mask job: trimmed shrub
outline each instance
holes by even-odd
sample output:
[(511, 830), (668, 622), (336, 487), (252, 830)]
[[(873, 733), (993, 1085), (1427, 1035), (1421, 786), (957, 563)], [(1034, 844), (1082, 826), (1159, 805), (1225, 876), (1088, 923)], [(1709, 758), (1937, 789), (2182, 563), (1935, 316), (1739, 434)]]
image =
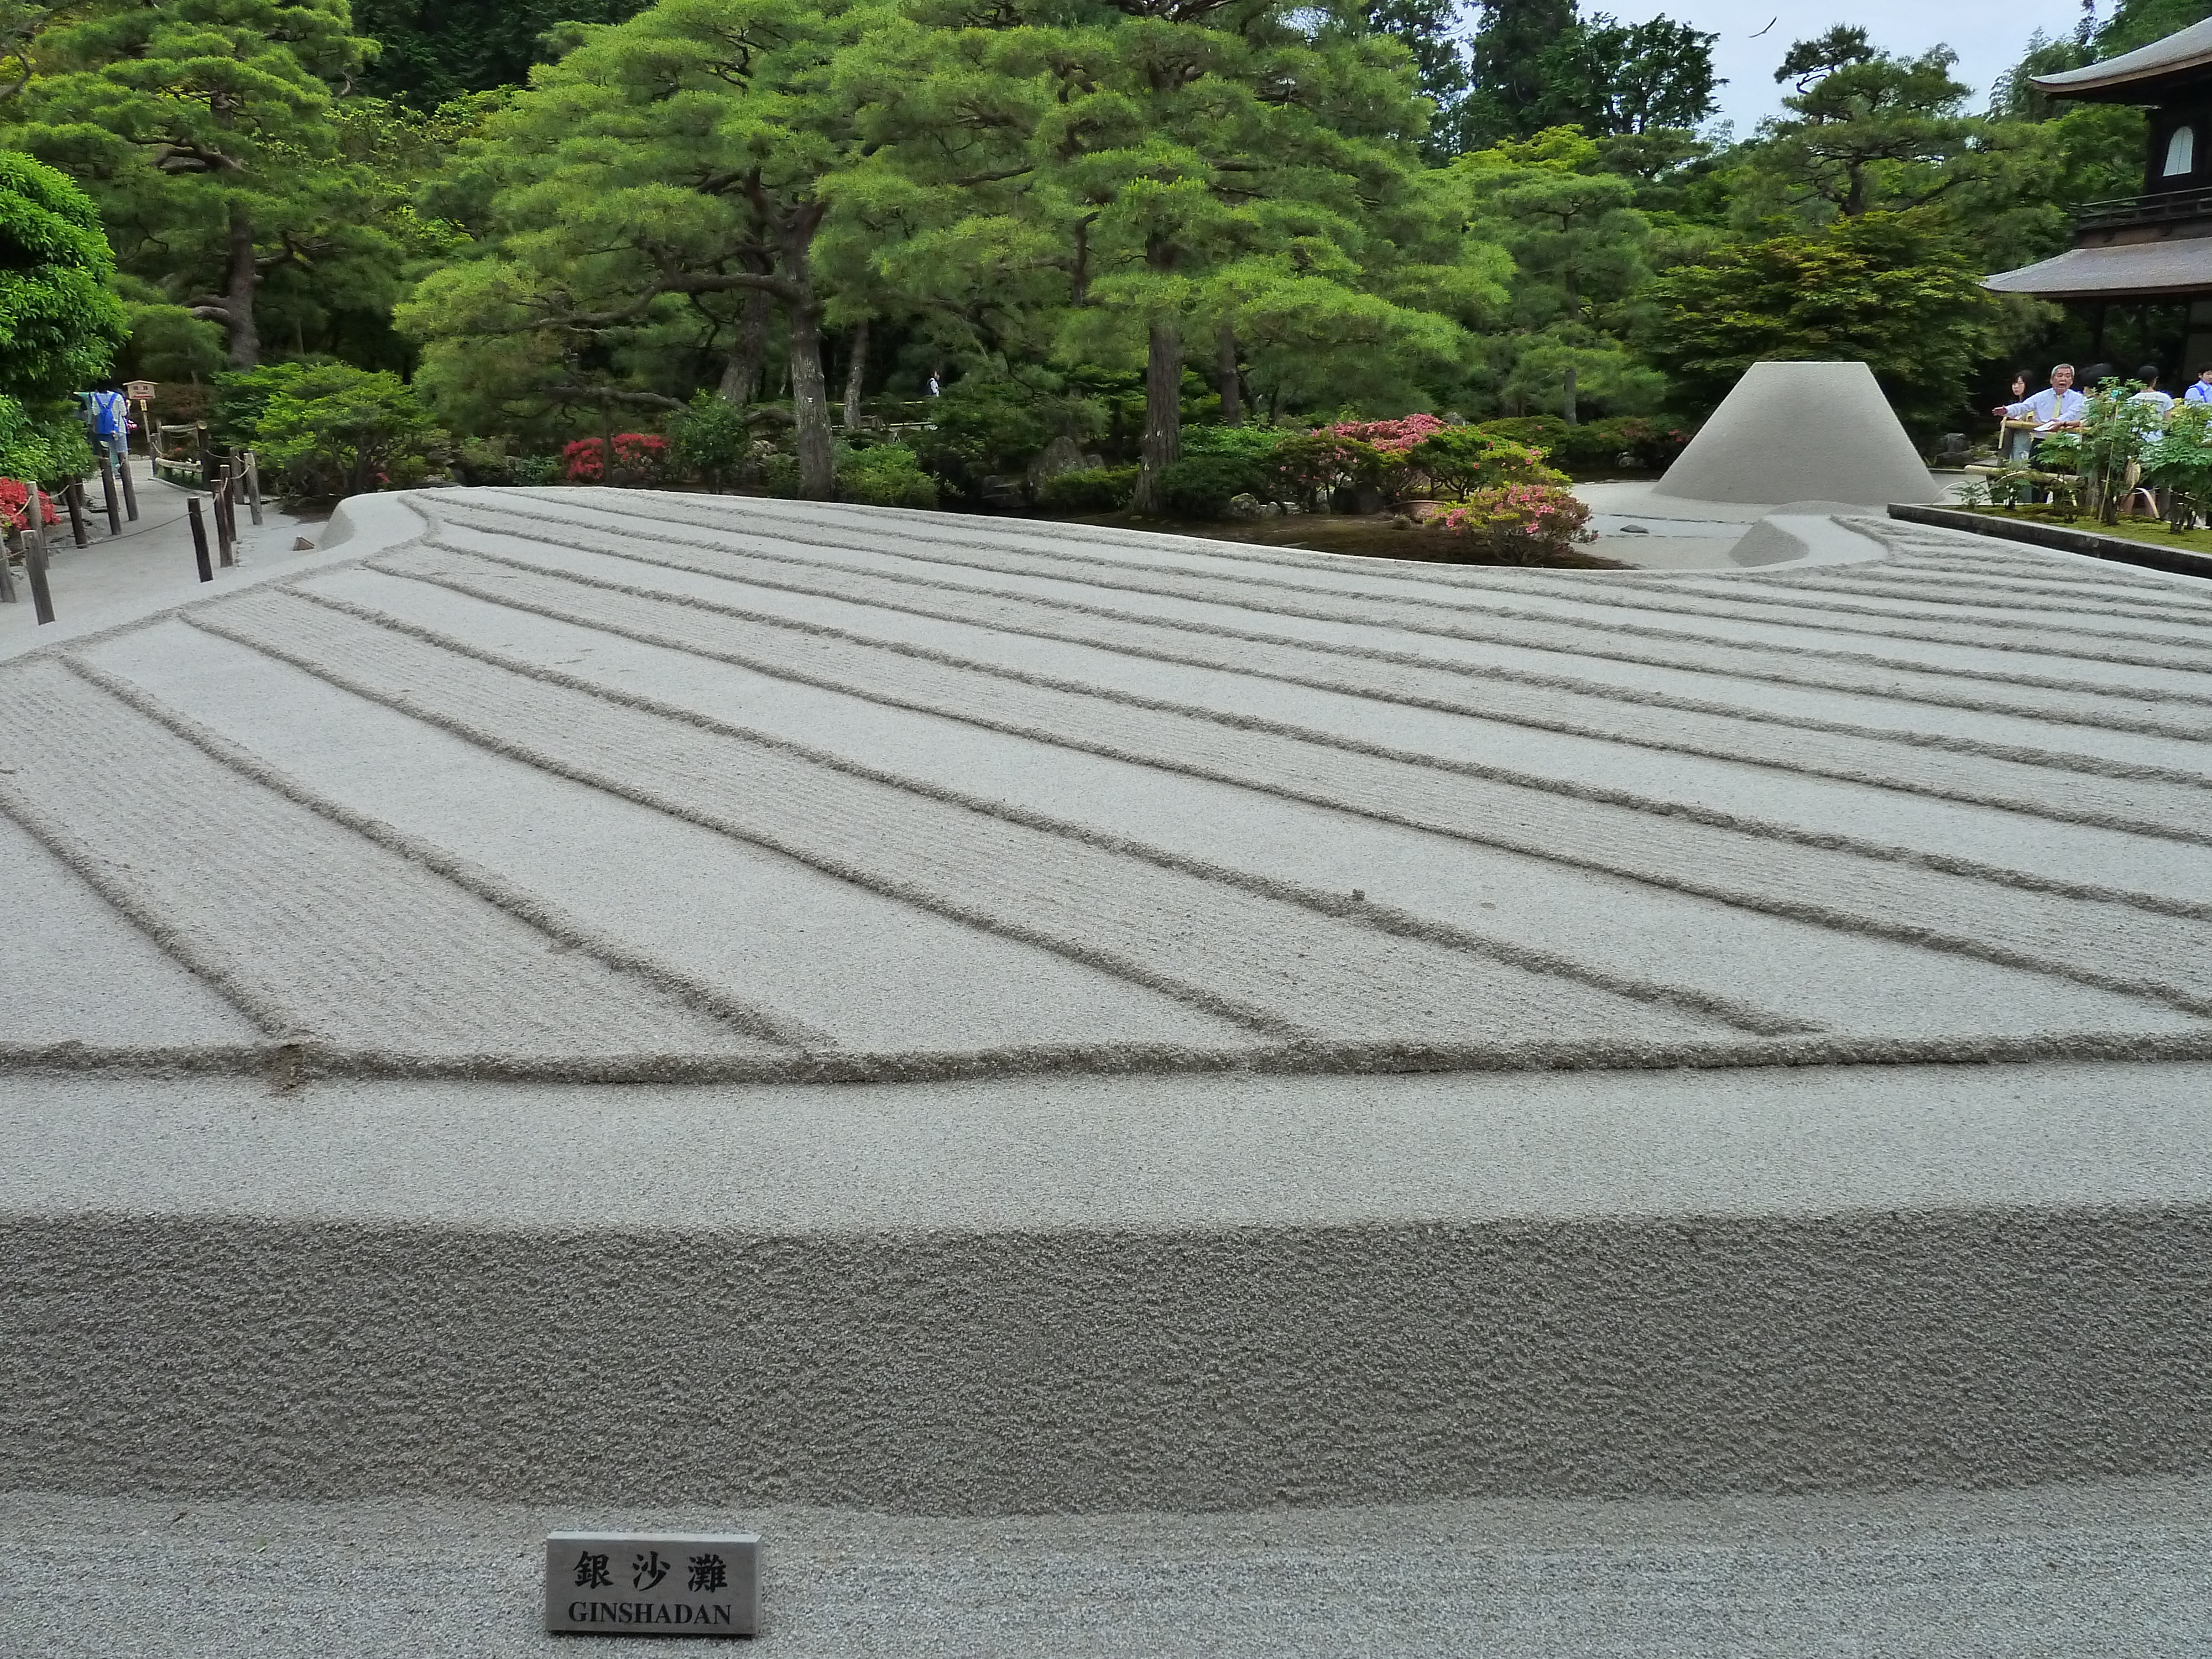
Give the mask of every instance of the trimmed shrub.
[(1550, 414), (1497, 419), (1480, 422), (1478, 429), (1488, 434), (1513, 442), (1528, 445), (1546, 452), (1548, 458), (1561, 452), (1572, 429), (1563, 418)]
[(1133, 466), (1072, 471), (1048, 477), (1039, 483), (1036, 494), (1036, 505), (1043, 511), (1057, 513), (1091, 513), (1115, 511), (1126, 507), (1132, 497), (1139, 469)]
[(1312, 507), (1325, 501), (1335, 490), (1380, 483), (1382, 469), (1382, 453), (1370, 444), (1321, 431), (1285, 439), (1276, 447), (1268, 463), (1273, 488), (1265, 493)]
[(672, 432), (672, 460), (680, 477), (698, 481), (720, 492), (739, 481), (750, 454), (751, 439), (745, 410), (714, 392), (702, 389), (695, 394), (687, 408), (676, 419)]
[(1322, 429), (1335, 435), (1370, 444), (1384, 453), (1403, 453), (1448, 426), (1447, 422), (1431, 414), (1416, 414), (1392, 420), (1339, 423)]
[(980, 501), (985, 493), (984, 479), (1022, 474), (1031, 459), (1062, 433), (1083, 441), (1095, 429), (1097, 410), (1086, 399), (1036, 389), (1018, 381), (969, 376), (956, 382), (928, 404), (928, 424), (909, 440), (922, 467), (964, 498)]
[(798, 495), (799, 477), (798, 461), (793, 454), (776, 450), (761, 457), (758, 465), (758, 474), (761, 487), (767, 495), (793, 499)]
[(306, 368), (286, 380), (260, 406), (252, 441), (267, 480), (287, 499), (331, 501), (384, 488), (405, 488), (433, 470), (433, 458), (441, 455), (450, 442), (409, 387), (389, 372), (369, 373), (343, 363)]
[(1575, 544), (1596, 539), (1587, 528), (1590, 508), (1563, 488), (1543, 484), (1516, 484), (1478, 491), (1443, 515), (1442, 526), (1500, 563), (1538, 563), (1570, 551)]
[(1691, 433), (1640, 416), (1613, 416), (1568, 428), (1561, 446), (1553, 451), (1554, 458), (1577, 471), (1609, 470), (1624, 466), (1659, 471), (1671, 463), (1690, 440)]
[[(665, 474), (670, 446), (667, 439), (653, 434), (623, 433), (614, 434), (614, 483), (641, 487), (657, 486)], [(567, 465), (569, 483), (605, 483), (605, 441), (599, 437), (579, 439), (565, 446), (563, 454)]]
[(939, 501), (939, 481), (921, 469), (913, 449), (888, 445), (848, 451), (838, 457), (836, 471), (838, 499), (860, 504), (921, 508), (935, 508)]
[(1229, 501), (1237, 495), (1267, 491), (1270, 482), (1267, 468), (1256, 459), (1231, 454), (1190, 455), (1166, 468), (1160, 477), (1161, 496), (1169, 511), (1179, 518), (1212, 520), (1227, 516)]
[(1480, 429), (1465, 426), (1441, 428), (1406, 452), (1405, 459), (1411, 474), (1444, 497), (1458, 497), (1479, 489), (1522, 483), (1558, 484), (1566, 483), (1565, 475), (1546, 465), (1543, 452), (1528, 445), (1508, 440)]
[(1186, 425), (1182, 434), (1182, 454), (1186, 459), (1199, 456), (1237, 456), (1256, 460), (1265, 459), (1287, 434), (1282, 428), (1258, 422), (1231, 426), (1212, 425)]

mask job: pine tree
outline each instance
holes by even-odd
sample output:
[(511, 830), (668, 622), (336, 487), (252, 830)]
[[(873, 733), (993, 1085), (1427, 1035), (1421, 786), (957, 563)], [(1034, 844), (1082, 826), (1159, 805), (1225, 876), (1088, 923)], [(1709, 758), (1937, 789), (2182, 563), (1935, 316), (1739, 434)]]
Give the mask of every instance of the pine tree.
[(261, 356), (256, 306), (264, 277), (278, 265), (307, 265), (361, 245), (374, 184), (366, 169), (342, 155), (336, 92), (358, 69), (369, 44), (352, 35), (346, 0), (155, 0), (155, 4), (103, 9), (45, 32), (35, 45), (39, 75), (7, 109), (11, 142), (69, 173), (97, 202), (124, 269), (157, 282), (225, 329), (233, 367), (252, 368)]
[(824, 184), (861, 149), (855, 109), (830, 66), (871, 26), (900, 27), (890, 11), (797, 0), (665, 0), (624, 23), (580, 31), (580, 42), (471, 144), (468, 163), (492, 181), (485, 255), (434, 273), (399, 311), (400, 325), (427, 343), (426, 381), (453, 393), (490, 381), (514, 396), (589, 407), (683, 408), (666, 374), (645, 371), (708, 334), (747, 336), (732, 318), (749, 296), (766, 295), (781, 308), (787, 325), (801, 494), (826, 498), (834, 489), (834, 453), (821, 337), (826, 296), (816, 269), (815, 243), (830, 209)]
[(855, 218), (875, 227), (886, 272), (950, 310), (1018, 303), (1047, 318), (1054, 351), (1066, 362), (1142, 362), (1146, 399), (1136, 507), (1158, 511), (1161, 475), (1180, 458), (1182, 386), (1187, 354), (1216, 367), (1245, 343), (1274, 356), (1281, 374), (1345, 372), (1343, 397), (1367, 364), (1404, 390), (1409, 358), (1437, 370), (1468, 349), (1449, 312), (1473, 314), (1500, 298), (1494, 251), (1463, 241), (1453, 204), (1429, 187), (1414, 149), (1425, 117), (1401, 58), (1390, 45), (1288, 4), (1169, 19), (1096, 12), (1079, 27), (1018, 23), (991, 30), (917, 32), (908, 61), (884, 61), (873, 71), (874, 128), (889, 141), (839, 190)]

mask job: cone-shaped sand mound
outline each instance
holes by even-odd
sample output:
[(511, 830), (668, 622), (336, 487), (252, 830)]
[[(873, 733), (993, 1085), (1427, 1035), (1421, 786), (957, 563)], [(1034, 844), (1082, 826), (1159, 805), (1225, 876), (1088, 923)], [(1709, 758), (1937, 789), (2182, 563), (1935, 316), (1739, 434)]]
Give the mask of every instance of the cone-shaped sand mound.
[(1929, 502), (1939, 493), (1866, 363), (1856, 362), (1753, 363), (1656, 489), (1656, 495), (1718, 501), (1761, 503), (1820, 501), (1870, 505)]

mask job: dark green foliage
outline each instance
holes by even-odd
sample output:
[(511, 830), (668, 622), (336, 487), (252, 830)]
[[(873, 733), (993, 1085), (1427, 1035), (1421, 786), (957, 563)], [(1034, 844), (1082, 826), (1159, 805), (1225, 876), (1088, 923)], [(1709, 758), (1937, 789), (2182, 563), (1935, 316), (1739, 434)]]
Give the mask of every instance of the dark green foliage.
[(1466, 48), (1456, 31), (1457, 0), (1374, 0), (1366, 13), (1369, 27), (1401, 41), (1413, 58), (1420, 92), (1437, 106), (1424, 149), (1431, 161), (1443, 161), (1456, 151), (1461, 109), (1470, 84)]
[(352, 12), (356, 29), (378, 41), (380, 50), (361, 79), (364, 90), (426, 111), (471, 93), (526, 82), (530, 67), (553, 57), (543, 38), (564, 22), (603, 23), (620, 21), (643, 9), (649, 0), (357, 0)]
[(1593, 137), (1695, 127), (1717, 108), (1712, 49), (1718, 38), (1662, 16), (1626, 25), (1602, 13), (1583, 20), (1574, 0), (1482, 0), (1482, 21), (1469, 49), (1472, 89), (1455, 112), (1456, 149), (1468, 149), (1562, 125), (1578, 125)]
[(1562, 417), (1544, 415), (1504, 418), (1480, 422), (1479, 429), (1485, 434), (1510, 441), (1530, 445), (1549, 455), (1563, 447), (1571, 428)]
[(289, 373), (263, 401), (252, 438), (265, 474), (288, 498), (326, 502), (384, 488), (406, 488), (432, 469), (434, 457), (447, 441), (408, 386), (390, 373), (371, 374), (344, 364), (284, 367)]
[(2122, 0), (2109, 21), (2095, 33), (2096, 58), (2108, 58), (2152, 43), (2212, 15), (2212, 0)]
[(1978, 267), (1941, 234), (1914, 216), (1877, 213), (1838, 222), (1818, 233), (1720, 247), (1698, 262), (1664, 273), (1653, 286), (1659, 310), (1645, 346), (1650, 356), (1672, 371), (1693, 402), (1717, 404), (1753, 361), (1864, 360), (1906, 425), (1925, 432), (1962, 416), (1965, 389), (1976, 364), (1994, 347), (1999, 305), (1979, 284)]
[(1529, 136), (1548, 124), (1540, 115), (1548, 85), (1540, 63), (1546, 52), (1579, 26), (1577, 0), (1481, 0), (1481, 21), (1471, 42), (1469, 55), (1473, 89), (1467, 100), (1461, 148), (1474, 148), (1504, 137)]
[(106, 286), (114, 272), (112, 258), (93, 202), (63, 174), (21, 154), (0, 150), (0, 394), (30, 402), (60, 397), (104, 376), (124, 334), (123, 308)]
[(254, 442), (261, 418), (271, 400), (294, 388), (312, 365), (295, 362), (219, 374), (214, 377), (209, 423), (213, 441), (225, 447), (248, 447)]
[(1577, 477), (1621, 470), (1660, 470), (1669, 465), (1688, 441), (1689, 433), (1670, 423), (1640, 416), (1618, 416), (1585, 422), (1566, 429), (1565, 438), (1552, 452), (1553, 462)]
[(750, 430), (744, 410), (714, 392), (701, 390), (673, 422), (670, 434), (675, 466), (681, 477), (702, 483), (719, 491), (738, 483), (751, 451)]
[(1627, 26), (1601, 17), (1577, 26), (1545, 50), (1538, 64), (1545, 88), (1534, 115), (1540, 126), (1574, 124), (1596, 137), (1695, 128), (1717, 108), (1712, 49), (1719, 38), (1662, 16)]
[(1226, 517), (1230, 499), (1239, 495), (1267, 492), (1272, 483), (1266, 465), (1255, 459), (1230, 454), (1189, 455), (1165, 469), (1161, 478), (1162, 497), (1170, 515), (1182, 519), (1209, 520)]
[(836, 470), (837, 495), (840, 500), (875, 506), (930, 508), (938, 506), (939, 482), (920, 468), (915, 451), (900, 446), (879, 446), (861, 450), (846, 449), (838, 457)]
[(983, 478), (1016, 475), (1055, 437), (1064, 433), (1080, 438), (1091, 435), (1091, 410), (1083, 400), (1038, 391), (1016, 381), (975, 377), (956, 382), (932, 402), (930, 427), (910, 440), (921, 465), (965, 496), (978, 497)]
[(1139, 468), (1131, 466), (1071, 471), (1049, 477), (1040, 482), (1036, 492), (1036, 505), (1048, 513), (1086, 514), (1117, 511), (1127, 506), (1134, 489)]

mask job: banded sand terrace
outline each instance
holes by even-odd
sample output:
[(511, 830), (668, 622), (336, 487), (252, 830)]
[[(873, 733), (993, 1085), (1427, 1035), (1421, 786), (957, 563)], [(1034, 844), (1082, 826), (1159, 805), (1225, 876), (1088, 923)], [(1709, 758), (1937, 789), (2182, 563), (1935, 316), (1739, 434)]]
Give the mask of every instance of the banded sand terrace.
[(741, 498), (574, 489), (423, 491), (357, 509), (392, 526), (311, 568), (0, 661), (0, 833), (10, 914), (0, 937), (0, 1390), (11, 1403), (0, 1489), (60, 1495), (712, 1507), (778, 1504), (974, 1516), (2005, 1486), (2203, 1476), (2212, 1457), (2212, 586), (1841, 511), (1777, 514), (1827, 554), (1730, 570), (1565, 572), (1365, 562), (1096, 528)]

